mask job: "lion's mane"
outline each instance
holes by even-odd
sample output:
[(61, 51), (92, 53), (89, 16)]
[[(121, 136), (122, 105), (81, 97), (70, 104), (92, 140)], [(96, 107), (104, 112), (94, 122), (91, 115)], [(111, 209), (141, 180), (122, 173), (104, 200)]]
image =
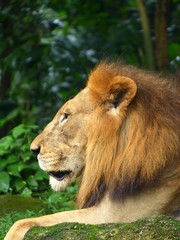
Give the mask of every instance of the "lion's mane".
[(87, 86), (90, 90), (90, 98), (92, 103), (96, 109), (91, 120), (87, 126), (87, 134), (88, 140), (85, 167), (82, 179), (82, 183), (79, 191), (78, 202), (81, 208), (93, 206), (99, 202), (107, 191), (108, 191), (112, 200), (117, 200), (122, 199), (131, 194), (135, 194), (145, 188), (159, 183), (167, 178), (175, 179), (180, 178), (179, 160), (180, 156), (180, 97), (171, 88), (167, 80), (132, 67), (110, 64), (103, 62), (90, 74)]

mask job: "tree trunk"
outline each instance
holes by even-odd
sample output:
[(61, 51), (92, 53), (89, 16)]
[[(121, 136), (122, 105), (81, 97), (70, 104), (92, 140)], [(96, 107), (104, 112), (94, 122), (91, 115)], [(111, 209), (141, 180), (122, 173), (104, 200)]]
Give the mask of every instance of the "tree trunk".
[(147, 62), (147, 67), (150, 69), (154, 69), (154, 61), (153, 48), (151, 36), (149, 22), (145, 7), (142, 1), (143, 0), (136, 0), (138, 7), (139, 12), (141, 19), (142, 26), (143, 30), (144, 38), (144, 44), (146, 56)]
[(168, 65), (168, 60), (167, 41), (167, 32), (168, 14), (169, 0), (157, 0), (155, 4), (155, 49), (156, 67), (158, 69), (166, 69)]

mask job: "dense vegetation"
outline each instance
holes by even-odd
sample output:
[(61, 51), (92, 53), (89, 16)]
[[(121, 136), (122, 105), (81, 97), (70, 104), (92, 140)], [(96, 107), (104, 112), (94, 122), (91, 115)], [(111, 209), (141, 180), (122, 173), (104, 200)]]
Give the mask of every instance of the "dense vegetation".
[(29, 0), (24, 1), (18, 0), (2, 0), (0, 4), (0, 130), (0, 194), (21, 194), (25, 196), (38, 196), (38, 192), (44, 192), (48, 187), (48, 176), (39, 169), (37, 161), (30, 153), (29, 146), (31, 141), (53, 116), (64, 101), (73, 96), (84, 86), (90, 69), (102, 58), (118, 59), (120, 61), (153, 70), (162, 70), (179, 73), (180, 51), (180, 0), (150, 0), (146, 1), (138, 0), (106, 0), (96, 1), (88, 0), (84, 1), (76, 0), (37, 0), (33, 1)]

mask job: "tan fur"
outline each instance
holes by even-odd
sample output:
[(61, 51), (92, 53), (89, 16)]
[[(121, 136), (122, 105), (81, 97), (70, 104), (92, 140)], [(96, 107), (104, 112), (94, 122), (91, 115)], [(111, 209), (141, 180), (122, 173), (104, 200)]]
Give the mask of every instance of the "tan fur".
[[(82, 175), (82, 179), (77, 200), (80, 210), (66, 212), (35, 218), (22, 220), (15, 223), (5, 238), (7, 240), (13, 239), (13, 233), (21, 239), (24, 234), (31, 226), (36, 225), (46, 226), (68, 221), (74, 221), (94, 224), (112, 222), (130, 222), (142, 217), (163, 214), (171, 215), (177, 212), (180, 207), (180, 96), (173, 91), (167, 80), (134, 68), (115, 64), (108, 64), (103, 62), (90, 74), (87, 87), (74, 98), (66, 103), (58, 112), (52, 121), (38, 137), (31, 143), (31, 149), (36, 150), (40, 148), (38, 159), (40, 167), (47, 172), (69, 171), (71, 172), (60, 181), (51, 176), (50, 183), (53, 189), (57, 191), (63, 189), (74, 180), (76, 176)], [(68, 114), (67, 120), (64, 113)]]

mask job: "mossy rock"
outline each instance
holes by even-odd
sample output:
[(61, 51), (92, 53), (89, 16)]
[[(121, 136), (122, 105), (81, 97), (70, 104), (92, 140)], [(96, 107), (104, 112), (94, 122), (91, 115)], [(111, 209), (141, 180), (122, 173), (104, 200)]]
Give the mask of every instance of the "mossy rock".
[(29, 210), (37, 212), (46, 207), (46, 206), (41, 200), (32, 198), (30, 197), (25, 197), (18, 195), (0, 195), (0, 216), (2, 216), (7, 213), (9, 213), (13, 211), (21, 211)]
[(158, 216), (160, 217), (145, 218), (129, 224), (126, 223), (110, 224), (90, 225), (74, 223), (64, 223), (56, 225), (49, 227), (34, 227), (29, 230), (25, 235), (24, 240), (61, 240), (59, 239), (67, 240), (71, 239), (72, 240), (105, 240), (109, 239), (114, 240), (180, 240), (180, 221), (172, 219), (173, 218), (162, 216)]

